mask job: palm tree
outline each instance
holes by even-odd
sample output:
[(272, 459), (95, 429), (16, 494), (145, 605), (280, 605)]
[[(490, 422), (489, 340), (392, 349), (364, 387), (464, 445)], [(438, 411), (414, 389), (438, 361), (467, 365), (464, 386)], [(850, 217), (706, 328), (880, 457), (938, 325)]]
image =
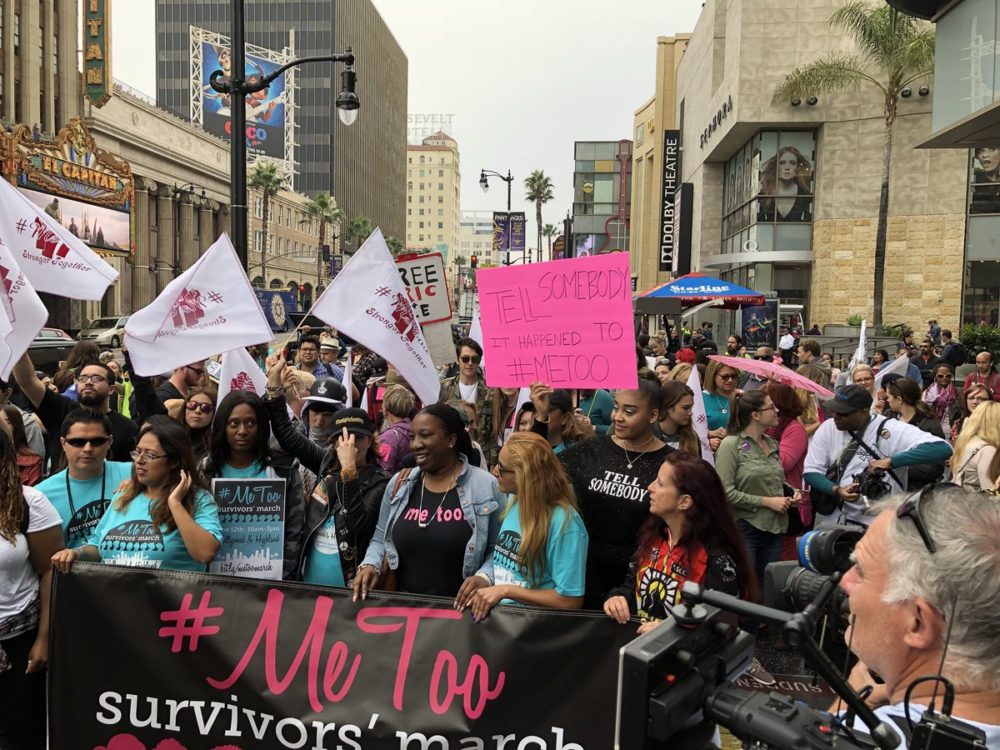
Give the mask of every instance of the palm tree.
[(394, 258), (398, 256), (403, 250), (406, 244), (401, 240), (393, 235), (385, 236), (385, 240), (388, 247)]
[(882, 94), (884, 126), (881, 183), (875, 249), (873, 326), (879, 330), (882, 325), (883, 291), (892, 145), (898, 102), (902, 90), (917, 80), (932, 73), (934, 58), (934, 31), (931, 25), (901, 13), (885, 4), (872, 5), (867, 2), (852, 0), (837, 10), (830, 19), (831, 25), (841, 28), (853, 39), (860, 52), (859, 56), (833, 53), (789, 74), (774, 92), (772, 103), (777, 104), (829, 92), (853, 90), (863, 83), (873, 86)]
[(547, 240), (548, 254), (549, 260), (553, 260), (552, 253), (552, 240), (556, 235), (558, 231), (557, 226), (550, 224), (545, 224), (542, 230), (542, 234)]
[(346, 240), (351, 241), (357, 240), (357, 247), (354, 249), (359, 249), (361, 245), (370, 236), (373, 231), (372, 223), (367, 217), (361, 216), (357, 216), (348, 223), (344, 236)]
[[(326, 192), (321, 192), (307, 201), (303, 210), (305, 214), (311, 218), (319, 221), (319, 241), (320, 247), (326, 244), (326, 235), (328, 224), (342, 225), (346, 218), (344, 213), (336, 204), (335, 200)], [(318, 247), (317, 252), (317, 289), (321, 282), (322, 276), (322, 253)]]
[(553, 198), (553, 184), (550, 178), (546, 176), (542, 170), (535, 170), (523, 181), (526, 189), (526, 199), (535, 203), (536, 211), (537, 237), (537, 244), (539, 256), (541, 255), (543, 227), (542, 222), (542, 205)]
[(267, 265), (269, 211), (271, 199), (287, 186), (286, 176), (278, 174), (277, 167), (273, 162), (260, 160), (255, 165), (249, 175), (248, 184), (251, 188), (260, 191), (262, 199), (262, 233), (263, 237), (261, 248), (261, 276), (267, 289)]

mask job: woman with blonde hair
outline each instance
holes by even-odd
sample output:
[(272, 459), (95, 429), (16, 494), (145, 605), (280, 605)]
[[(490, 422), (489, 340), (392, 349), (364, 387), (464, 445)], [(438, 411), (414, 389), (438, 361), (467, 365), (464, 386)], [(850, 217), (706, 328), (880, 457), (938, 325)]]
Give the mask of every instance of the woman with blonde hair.
[(539, 435), (529, 432), (514, 433), (502, 448), (493, 471), (501, 490), (512, 497), (503, 515), (497, 541), (492, 553), (494, 577), (494, 585), (478, 589), (473, 596), (471, 608), (475, 619), (483, 619), (497, 603), (529, 605), (559, 609), (579, 609), (583, 604), (588, 535), (577, 508), (567, 475), (548, 442)]
[(953, 481), (965, 487), (980, 490), (993, 490), (1000, 470), (1000, 402), (987, 402), (979, 405), (964, 422), (961, 432), (956, 442), (951, 462)]
[(675, 365), (668, 374), (667, 380), (670, 381), (680, 381), (678, 382), (686, 383), (690, 376), (691, 370), (693, 366), (692, 364), (682, 362)]

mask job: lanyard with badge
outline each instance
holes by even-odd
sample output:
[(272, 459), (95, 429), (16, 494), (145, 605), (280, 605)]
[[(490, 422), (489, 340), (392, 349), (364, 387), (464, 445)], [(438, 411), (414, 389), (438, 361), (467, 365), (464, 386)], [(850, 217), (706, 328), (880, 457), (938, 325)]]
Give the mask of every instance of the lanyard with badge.
[(78, 513), (74, 504), (69, 473), (66, 470), (66, 489), (67, 499), (70, 511), (70, 518), (67, 528), (67, 544), (71, 547), (79, 538), (84, 542), (89, 541), (90, 533), (98, 524), (107, 508), (109, 501), (106, 497), (106, 477), (107, 469), (106, 464), (102, 470), (101, 483), (101, 489), (99, 498), (85, 504)]

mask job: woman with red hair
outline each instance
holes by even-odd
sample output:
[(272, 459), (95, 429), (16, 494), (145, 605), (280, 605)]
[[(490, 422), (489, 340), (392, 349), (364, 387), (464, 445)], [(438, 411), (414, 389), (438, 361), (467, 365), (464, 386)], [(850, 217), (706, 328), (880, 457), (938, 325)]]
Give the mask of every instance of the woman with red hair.
[(603, 606), (606, 615), (625, 625), (634, 614), (644, 621), (638, 633), (645, 632), (670, 616), (672, 608), (681, 601), (681, 588), (686, 580), (752, 601), (756, 598), (756, 585), (750, 561), (721, 481), (710, 463), (681, 451), (674, 451), (662, 463), (656, 478), (649, 486), (650, 515), (639, 531), (637, 548), (622, 586), (610, 593)]

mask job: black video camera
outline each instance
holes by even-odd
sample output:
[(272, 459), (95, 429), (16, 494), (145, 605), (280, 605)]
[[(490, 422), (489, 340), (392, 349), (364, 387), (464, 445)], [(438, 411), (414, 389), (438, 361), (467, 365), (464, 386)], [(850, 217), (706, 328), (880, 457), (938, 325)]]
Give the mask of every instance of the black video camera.
[[(764, 590), (765, 606), (789, 612), (798, 612), (804, 610), (834, 573), (844, 573), (852, 566), (851, 553), (865, 531), (862, 527), (832, 526), (808, 532), (798, 539), (797, 545), (799, 560), (768, 564), (765, 569)], [(847, 595), (838, 587), (831, 595), (825, 611), (836, 619), (847, 614)]]

